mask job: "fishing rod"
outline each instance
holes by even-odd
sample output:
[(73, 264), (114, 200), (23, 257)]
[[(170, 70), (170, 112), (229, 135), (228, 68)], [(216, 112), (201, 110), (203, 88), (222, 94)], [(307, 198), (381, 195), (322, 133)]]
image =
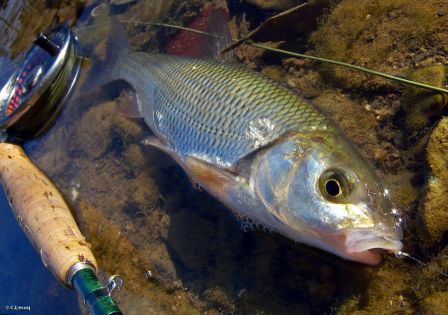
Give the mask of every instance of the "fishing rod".
[(122, 287), (123, 279), (116, 275), (110, 277), (107, 285), (103, 285), (97, 278), (98, 264), (84, 237), (78, 227), (64, 198), (49, 178), (30, 161), (18, 143), (38, 136), (50, 128), (57, 118), (62, 104), (73, 88), (79, 75), (81, 59), (78, 41), (67, 25), (62, 25), (37, 36), (32, 46), (26, 54), (23, 61), (0, 89), (0, 178), (5, 192), (17, 221), (39, 254), (43, 263), (61, 283), (70, 288), (75, 289), (93, 315), (117, 315), (122, 314), (111, 294)]

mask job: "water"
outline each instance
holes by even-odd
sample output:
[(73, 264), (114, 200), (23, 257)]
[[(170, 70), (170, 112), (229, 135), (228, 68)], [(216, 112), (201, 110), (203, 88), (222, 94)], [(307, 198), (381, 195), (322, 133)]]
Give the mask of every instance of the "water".
[[(386, 310), (408, 313), (437, 306), (441, 299), (426, 300), (436, 292), (446, 293), (446, 282), (433, 268), (445, 268), (443, 251), (432, 250), (435, 257), (427, 269), (392, 257), (377, 269), (341, 260), (332, 255), (295, 243), (276, 234), (263, 231), (242, 232), (238, 221), (227, 209), (203, 192), (195, 190), (182, 170), (170, 159), (158, 150), (141, 146), (140, 141), (151, 132), (141, 120), (124, 117), (118, 108), (130, 98), (121, 85), (110, 85), (101, 89), (92, 90), (82, 84), (89, 80), (89, 72), (84, 68), (77, 89), (66, 104), (55, 126), (43, 137), (25, 144), (25, 148), (30, 157), (58, 186), (72, 207), (74, 214), (100, 265), (100, 277), (103, 281), (111, 274), (121, 274), (125, 280), (125, 286), (116, 298), (124, 314), (324, 314), (356, 312), (376, 313)], [(384, 109), (393, 110), (400, 93), (387, 86), (378, 95), (365, 93), (363, 89), (340, 91), (338, 87), (319, 78), (320, 74), (314, 65), (295, 60), (283, 60), (277, 55), (260, 53), (244, 47), (236, 53), (247, 65), (297, 88), (332, 117), (371, 160), (390, 185), (399, 208), (404, 209), (408, 222), (404, 229), (406, 235), (416, 235), (415, 221), (416, 201), (422, 193), (422, 184), (410, 185), (420, 173), (405, 165), (407, 151), (384, 145), (390, 142), (386, 128), (400, 128)], [(77, 314), (86, 312), (79, 305), (74, 292), (62, 287), (44, 267), (15, 222), (7, 203), (2, 195), (1, 219), (6, 228), (1, 230), (0, 282), (0, 304), (30, 305), (34, 314)], [(114, 14), (118, 19), (145, 21), (162, 20), (186, 25), (192, 21), (202, 7), (202, 1), (177, 3), (170, 1), (138, 1), (134, 5), (115, 9)], [(136, 48), (151, 51), (163, 49), (173, 32), (144, 26), (126, 26), (131, 44)], [(90, 19), (91, 5), (85, 11), (78, 28), (86, 52), (100, 59), (108, 46), (105, 41), (111, 30), (108, 26), (81, 34), (81, 30)], [(235, 13), (239, 30), (255, 25), (276, 12), (246, 3), (240, 7), (236, 1), (227, 1)], [(410, 236), (405, 238), (406, 250), (425, 256), (429, 252)], [(8, 37), (6, 48), (15, 39)], [(407, 173), (396, 171), (402, 166)]]
[[(2, 267), (0, 273), (0, 314), (54, 314), (59, 311), (65, 314), (79, 314), (79, 308), (77, 298), (73, 292), (64, 288), (60, 284), (43, 265), (38, 255), (18, 225), (3, 192), (0, 197), (0, 219), (2, 223), (2, 228), (0, 232), (0, 259)], [(5, 308), (9, 306), (19, 306), (30, 307), (31, 311), (12, 312)]]
[(1, 19), (2, 27), (1, 36), (2, 50), (6, 51), (10, 50), (10, 46), (16, 37), (20, 27), (20, 24), (18, 20), (20, 13), (24, 6), (24, 2), (20, 1), (15, 2), (11, 1), (7, 1), (4, 5), (2, 9)]

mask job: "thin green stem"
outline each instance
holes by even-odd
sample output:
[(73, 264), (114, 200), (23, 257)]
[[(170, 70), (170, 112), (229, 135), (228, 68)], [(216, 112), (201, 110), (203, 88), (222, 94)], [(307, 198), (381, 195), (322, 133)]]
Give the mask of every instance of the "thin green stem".
[(448, 94), (448, 90), (443, 88), (437, 87), (430, 85), (410, 80), (394, 76), (384, 73), (366, 68), (342, 62), (324, 58), (303, 54), (297, 53), (276, 48), (267, 47), (267, 46), (255, 43), (248, 43), (249, 45), (271, 51), (277, 52), (296, 57), (299, 57), (313, 60), (341, 66), (356, 70), (378, 76), (388, 79), (406, 84), (413, 85), (422, 88), (428, 89), (439, 92)]
[[(310, 55), (297, 53), (277, 48), (268, 47), (268, 46), (248, 41), (243, 42), (243, 43), (266, 50), (276, 52), (295, 57), (308, 59), (312, 60), (336, 65), (367, 73), (405, 84), (412, 85), (421, 88), (428, 89), (436, 92), (448, 94), (448, 90), (443, 88), (430, 85), (399, 77), (391, 75), (381, 72), (343, 62), (325, 58), (318, 57)], [(167, 27), (175, 29), (185, 30), (203, 35), (219, 38), (219, 36), (210, 33), (181, 26), (163, 23), (138, 22), (122, 20), (119, 22), (124, 23), (147, 25)], [(232, 39), (233, 42), (238, 42), (238, 39)]]

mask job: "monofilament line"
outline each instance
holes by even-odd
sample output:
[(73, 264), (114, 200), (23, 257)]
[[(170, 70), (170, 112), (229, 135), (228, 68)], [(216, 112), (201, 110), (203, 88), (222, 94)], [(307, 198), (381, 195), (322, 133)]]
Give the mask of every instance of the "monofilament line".
[[(270, 47), (250, 41), (245, 41), (244, 43), (255, 47), (270, 51), (276, 52), (295, 57), (308, 59), (321, 62), (337, 65), (373, 75), (382, 77), (386, 79), (430, 90), (437, 92), (448, 94), (448, 90), (443, 88), (430, 85), (395, 76), (363, 67), (343, 62), (330, 59), (313, 56), (312, 55), (302, 54), (277, 48)], [(166, 27), (188, 31), (217, 38), (221, 38), (219, 36), (210, 33), (181, 26), (163, 23), (139, 22), (135, 21), (121, 20), (120, 23), (136, 24), (145, 25)], [(240, 40), (232, 39), (233, 42), (237, 42)]]
[[(405, 257), (409, 258), (414, 261), (418, 263), (419, 265), (424, 266), (428, 266), (428, 264), (416, 258), (405, 252), (399, 251), (394, 253), (397, 258), (401, 258)], [(444, 272), (437, 270), (436, 271), (436, 272), (446, 277), (448, 277), (448, 274)]]

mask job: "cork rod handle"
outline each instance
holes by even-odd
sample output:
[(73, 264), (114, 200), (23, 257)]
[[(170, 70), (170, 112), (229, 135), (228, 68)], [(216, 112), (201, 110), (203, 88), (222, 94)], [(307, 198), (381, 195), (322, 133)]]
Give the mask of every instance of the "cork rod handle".
[(40, 255), (43, 263), (61, 282), (67, 285), (66, 280), (67, 273), (74, 264), (81, 262), (90, 264), (94, 269), (98, 270), (97, 263), (84, 237), (81, 233), (75, 221), (65, 200), (49, 178), (30, 161), (23, 150), (19, 145), (7, 143), (0, 143), (0, 179), (15, 216), (21, 227)]

